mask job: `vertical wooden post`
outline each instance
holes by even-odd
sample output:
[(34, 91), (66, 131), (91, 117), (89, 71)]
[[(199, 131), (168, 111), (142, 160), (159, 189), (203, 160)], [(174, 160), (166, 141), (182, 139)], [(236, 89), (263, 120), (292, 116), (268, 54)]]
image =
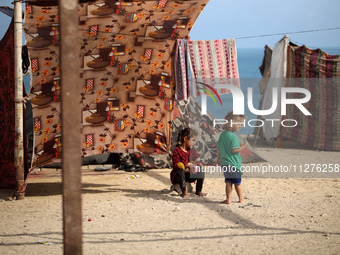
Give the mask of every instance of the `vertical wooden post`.
[(64, 254), (77, 255), (82, 253), (82, 232), (81, 183), (81, 176), (80, 123), (80, 117), (81, 113), (80, 109), (79, 86), (79, 58), (78, 29), (78, 0), (59, 0), (60, 30), (60, 38), (61, 46), (60, 50), (61, 62), (61, 100), (62, 123), (62, 147), (63, 205), (63, 220), (64, 242)]
[(23, 84), (22, 63), (22, 59), (21, 55), (22, 51), (22, 0), (14, 0), (14, 47), (15, 69), (15, 134), (15, 148), (14, 152), (15, 174), (15, 189), (16, 191), (14, 196), (19, 200), (24, 198), (23, 188), (24, 182), (24, 158), (23, 135)]

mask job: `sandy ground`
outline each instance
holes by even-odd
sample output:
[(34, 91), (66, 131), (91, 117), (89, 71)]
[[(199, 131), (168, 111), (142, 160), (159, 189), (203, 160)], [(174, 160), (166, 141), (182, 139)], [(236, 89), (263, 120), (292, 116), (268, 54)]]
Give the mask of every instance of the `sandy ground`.
[[(245, 196), (249, 200), (244, 204), (237, 203), (237, 197), (234, 190), (232, 205), (219, 204), (225, 197), (225, 185), (222, 178), (206, 178), (203, 191), (209, 193), (203, 198), (194, 195), (190, 198), (183, 199), (175, 192), (170, 193), (169, 169), (157, 169), (144, 172), (130, 173), (113, 169), (105, 172), (96, 172), (90, 169), (83, 171), (83, 254), (90, 254), (267, 254), (340, 254), (340, 183), (338, 178), (250, 178), (245, 176), (242, 181)], [(25, 199), (18, 201), (10, 200), (12, 190), (0, 189), (0, 254), (63, 254), (61, 172), (53, 169), (43, 171), (30, 176)], [(339, 152), (321, 152), (298, 147), (285, 142), (283, 148), (275, 149), (261, 145), (257, 147), (257, 151), (272, 164), (284, 164), (304, 162), (310, 160), (315, 163), (340, 163)], [(128, 179), (134, 175), (139, 175), (134, 179)]]

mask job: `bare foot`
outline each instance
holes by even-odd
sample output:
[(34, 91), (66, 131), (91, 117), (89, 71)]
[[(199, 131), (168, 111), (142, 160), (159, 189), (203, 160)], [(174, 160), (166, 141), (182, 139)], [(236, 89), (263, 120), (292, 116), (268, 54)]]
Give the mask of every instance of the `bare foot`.
[(228, 200), (225, 200), (220, 203), (224, 204), (230, 204), (232, 203)]
[(206, 196), (206, 194), (201, 192), (197, 192), (195, 194), (198, 196), (202, 196), (200, 197)]
[(237, 203), (243, 203), (247, 202), (247, 199), (242, 199)]
[(186, 191), (184, 191), (181, 196), (184, 198), (186, 197), (190, 197), (190, 194)]

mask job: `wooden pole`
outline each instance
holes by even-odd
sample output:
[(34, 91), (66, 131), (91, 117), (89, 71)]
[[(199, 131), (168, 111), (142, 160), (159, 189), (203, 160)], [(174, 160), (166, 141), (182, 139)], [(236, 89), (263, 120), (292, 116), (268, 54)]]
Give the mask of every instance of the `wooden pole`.
[(60, 40), (61, 46), (60, 50), (61, 62), (61, 98), (62, 126), (62, 169), (63, 191), (63, 220), (64, 242), (64, 254), (77, 255), (82, 253), (82, 232), (81, 183), (81, 162), (80, 119), (81, 113), (79, 93), (79, 56), (78, 31), (78, 25), (79, 21), (78, 14), (78, 0), (59, 0), (60, 32)]
[(22, 0), (14, 0), (14, 47), (15, 69), (15, 135), (15, 147), (14, 152), (15, 174), (15, 192), (14, 197), (19, 200), (24, 198), (24, 157), (23, 134), (23, 103), (24, 105), (23, 96), (23, 84), (22, 63), (22, 59), (21, 55), (22, 51)]

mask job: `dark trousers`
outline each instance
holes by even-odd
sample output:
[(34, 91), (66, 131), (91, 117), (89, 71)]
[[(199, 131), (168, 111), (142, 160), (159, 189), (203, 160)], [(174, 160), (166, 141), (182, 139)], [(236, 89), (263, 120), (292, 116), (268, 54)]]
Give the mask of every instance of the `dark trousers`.
[(201, 176), (199, 176), (203, 178), (194, 178), (194, 174), (188, 174), (182, 169), (177, 169), (174, 181), (174, 184), (179, 184), (182, 191), (186, 191), (186, 182), (193, 183), (191, 182), (197, 181), (196, 184), (196, 192), (201, 192), (202, 190), (204, 179), (205, 178)]

